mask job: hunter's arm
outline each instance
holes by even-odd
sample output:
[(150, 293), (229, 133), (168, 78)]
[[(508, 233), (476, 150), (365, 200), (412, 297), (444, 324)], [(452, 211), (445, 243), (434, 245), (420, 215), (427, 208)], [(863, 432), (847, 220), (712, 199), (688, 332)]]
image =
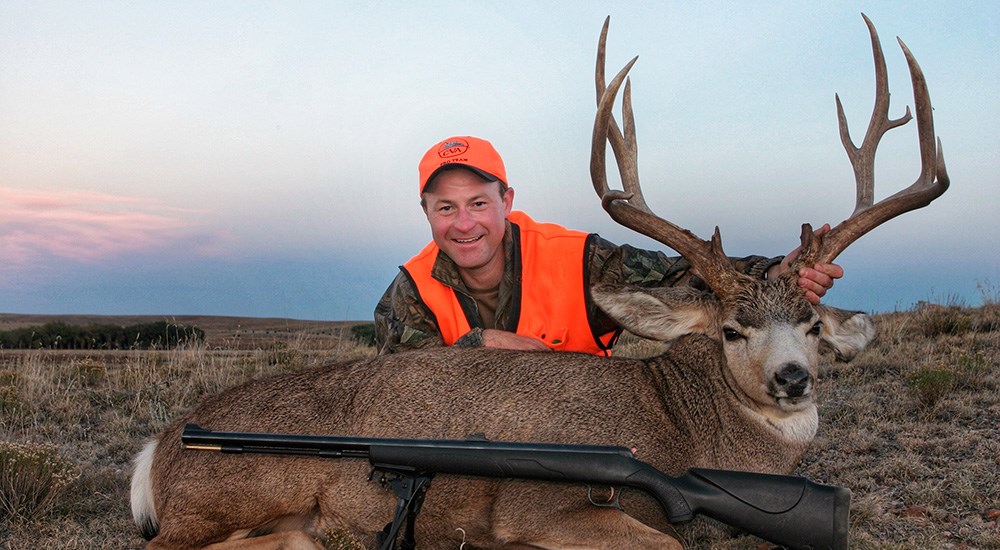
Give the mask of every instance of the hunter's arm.
[(433, 314), (421, 300), (415, 286), (408, 276), (401, 270), (385, 292), (375, 308), (374, 314), (376, 337), (376, 347), (379, 354), (390, 353), (445, 345), (433, 319)]
[[(628, 245), (616, 245), (594, 234), (590, 239), (587, 254), (587, 266), (591, 284), (602, 283), (625, 283), (643, 286), (671, 286), (681, 283), (689, 283), (693, 276), (689, 271), (691, 265), (682, 257), (670, 257), (662, 252), (639, 249)], [(770, 258), (754, 255), (740, 258), (730, 258), (737, 270), (756, 278), (763, 278), (770, 267), (780, 264), (783, 257)]]
[[(585, 258), (590, 286), (600, 283), (623, 283), (649, 287), (664, 286), (673, 286), (679, 284), (700, 284), (700, 280), (690, 272), (690, 265), (684, 258), (668, 256), (662, 252), (641, 249), (626, 245), (616, 245), (593, 233), (589, 239)], [(756, 255), (739, 258), (730, 258), (736, 268), (740, 271), (756, 278), (764, 278), (769, 268), (779, 264), (783, 257), (770, 258)], [(599, 334), (618, 326), (593, 304), (590, 318), (597, 320)]]

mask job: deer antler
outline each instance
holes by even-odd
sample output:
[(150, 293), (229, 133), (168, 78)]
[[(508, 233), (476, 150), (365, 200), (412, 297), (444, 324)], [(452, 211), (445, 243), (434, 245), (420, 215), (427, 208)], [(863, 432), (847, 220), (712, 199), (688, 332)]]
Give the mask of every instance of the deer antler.
[[(694, 270), (718, 296), (726, 296), (742, 276), (734, 267), (723, 251), (718, 226), (711, 241), (704, 241), (692, 233), (654, 214), (645, 203), (638, 178), (636, 137), (631, 101), (630, 81), (626, 81), (627, 74), (638, 58), (633, 58), (605, 87), (605, 62), (606, 40), (609, 23), (609, 17), (604, 24), (599, 42), (596, 69), (596, 81), (598, 104), (592, 140), (591, 169), (592, 180), (603, 207), (619, 224), (648, 236), (675, 250), (689, 262)], [(611, 190), (607, 184), (606, 163), (606, 141), (610, 141), (618, 166), (624, 190)], [(625, 80), (622, 110), (624, 136), (613, 117), (612, 108), (618, 91)]]
[(850, 137), (846, 117), (838, 95), (836, 99), (841, 139), (854, 169), (857, 189), (856, 207), (852, 215), (825, 235), (815, 237), (809, 224), (804, 224), (801, 237), (802, 249), (791, 270), (795, 272), (799, 267), (831, 262), (854, 241), (881, 224), (908, 211), (924, 207), (945, 192), (949, 185), (940, 139), (935, 143), (932, 109), (924, 75), (913, 55), (903, 42), (897, 38), (908, 64), (913, 88), (921, 161), (921, 174), (913, 184), (873, 205), (874, 185), (874, 159), (877, 146), (882, 136), (891, 129), (905, 125), (912, 117), (908, 106), (903, 116), (895, 120), (888, 118), (889, 96), (885, 60), (876, 30), (872, 22), (862, 13), (870, 33), (876, 70), (876, 95), (871, 121), (861, 147), (856, 147)]

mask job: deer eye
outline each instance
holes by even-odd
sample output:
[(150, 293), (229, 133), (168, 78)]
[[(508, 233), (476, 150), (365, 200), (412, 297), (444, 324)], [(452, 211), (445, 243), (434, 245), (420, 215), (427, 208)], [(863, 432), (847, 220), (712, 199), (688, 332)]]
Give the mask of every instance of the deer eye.
[(817, 321), (810, 329), (807, 334), (813, 335), (817, 335), (817, 336), (821, 334), (822, 325), (822, 321)]
[(736, 330), (732, 328), (727, 327), (723, 329), (723, 334), (726, 341), (734, 341), (746, 338), (745, 336)]

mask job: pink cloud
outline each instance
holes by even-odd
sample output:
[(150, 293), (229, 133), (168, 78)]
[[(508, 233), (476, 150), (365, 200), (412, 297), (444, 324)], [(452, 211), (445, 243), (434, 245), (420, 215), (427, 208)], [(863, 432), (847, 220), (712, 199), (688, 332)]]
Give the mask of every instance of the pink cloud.
[(121, 196), (89, 191), (35, 191), (0, 186), (0, 254), (2, 270), (35, 267), (52, 259), (89, 263), (95, 263), (134, 253), (154, 253), (162, 249), (173, 249), (185, 242), (192, 243), (188, 252), (202, 253), (219, 251), (219, 236), (205, 238), (206, 229), (199, 219), (206, 213), (168, 207), (153, 199)]

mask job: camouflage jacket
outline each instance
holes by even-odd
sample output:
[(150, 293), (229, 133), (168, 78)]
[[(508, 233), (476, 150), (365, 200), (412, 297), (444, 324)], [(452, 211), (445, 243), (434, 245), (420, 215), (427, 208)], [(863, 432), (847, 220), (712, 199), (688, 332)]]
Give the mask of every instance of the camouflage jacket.
[[(588, 238), (584, 257), (590, 283), (626, 283), (644, 286), (670, 286), (689, 283), (689, 264), (681, 257), (669, 257), (661, 252), (638, 249), (627, 245), (616, 245), (592, 233)], [(375, 308), (376, 345), (380, 353), (391, 353), (414, 349), (445, 345), (430, 309), (421, 301), (415, 285), (406, 272), (401, 269)], [(519, 245), (511, 236), (509, 221), (504, 240), (505, 262), (506, 268), (499, 288), (499, 299), (495, 314), (496, 328), (515, 333), (518, 320), (511, 314), (519, 309), (510, 299), (517, 283), (513, 267), (515, 254), (519, 254)], [(470, 295), (454, 263), (446, 254), (439, 254), (432, 270), (432, 276), (461, 293)], [(761, 279), (768, 269), (781, 261), (782, 257), (770, 258), (758, 256), (732, 259), (738, 270)], [(597, 334), (604, 334), (620, 327), (611, 318), (592, 305), (588, 313)], [(483, 346), (482, 328), (474, 328), (460, 339), (454, 345), (472, 347)], [(474, 327), (483, 323), (470, 319), (470, 325)]]

